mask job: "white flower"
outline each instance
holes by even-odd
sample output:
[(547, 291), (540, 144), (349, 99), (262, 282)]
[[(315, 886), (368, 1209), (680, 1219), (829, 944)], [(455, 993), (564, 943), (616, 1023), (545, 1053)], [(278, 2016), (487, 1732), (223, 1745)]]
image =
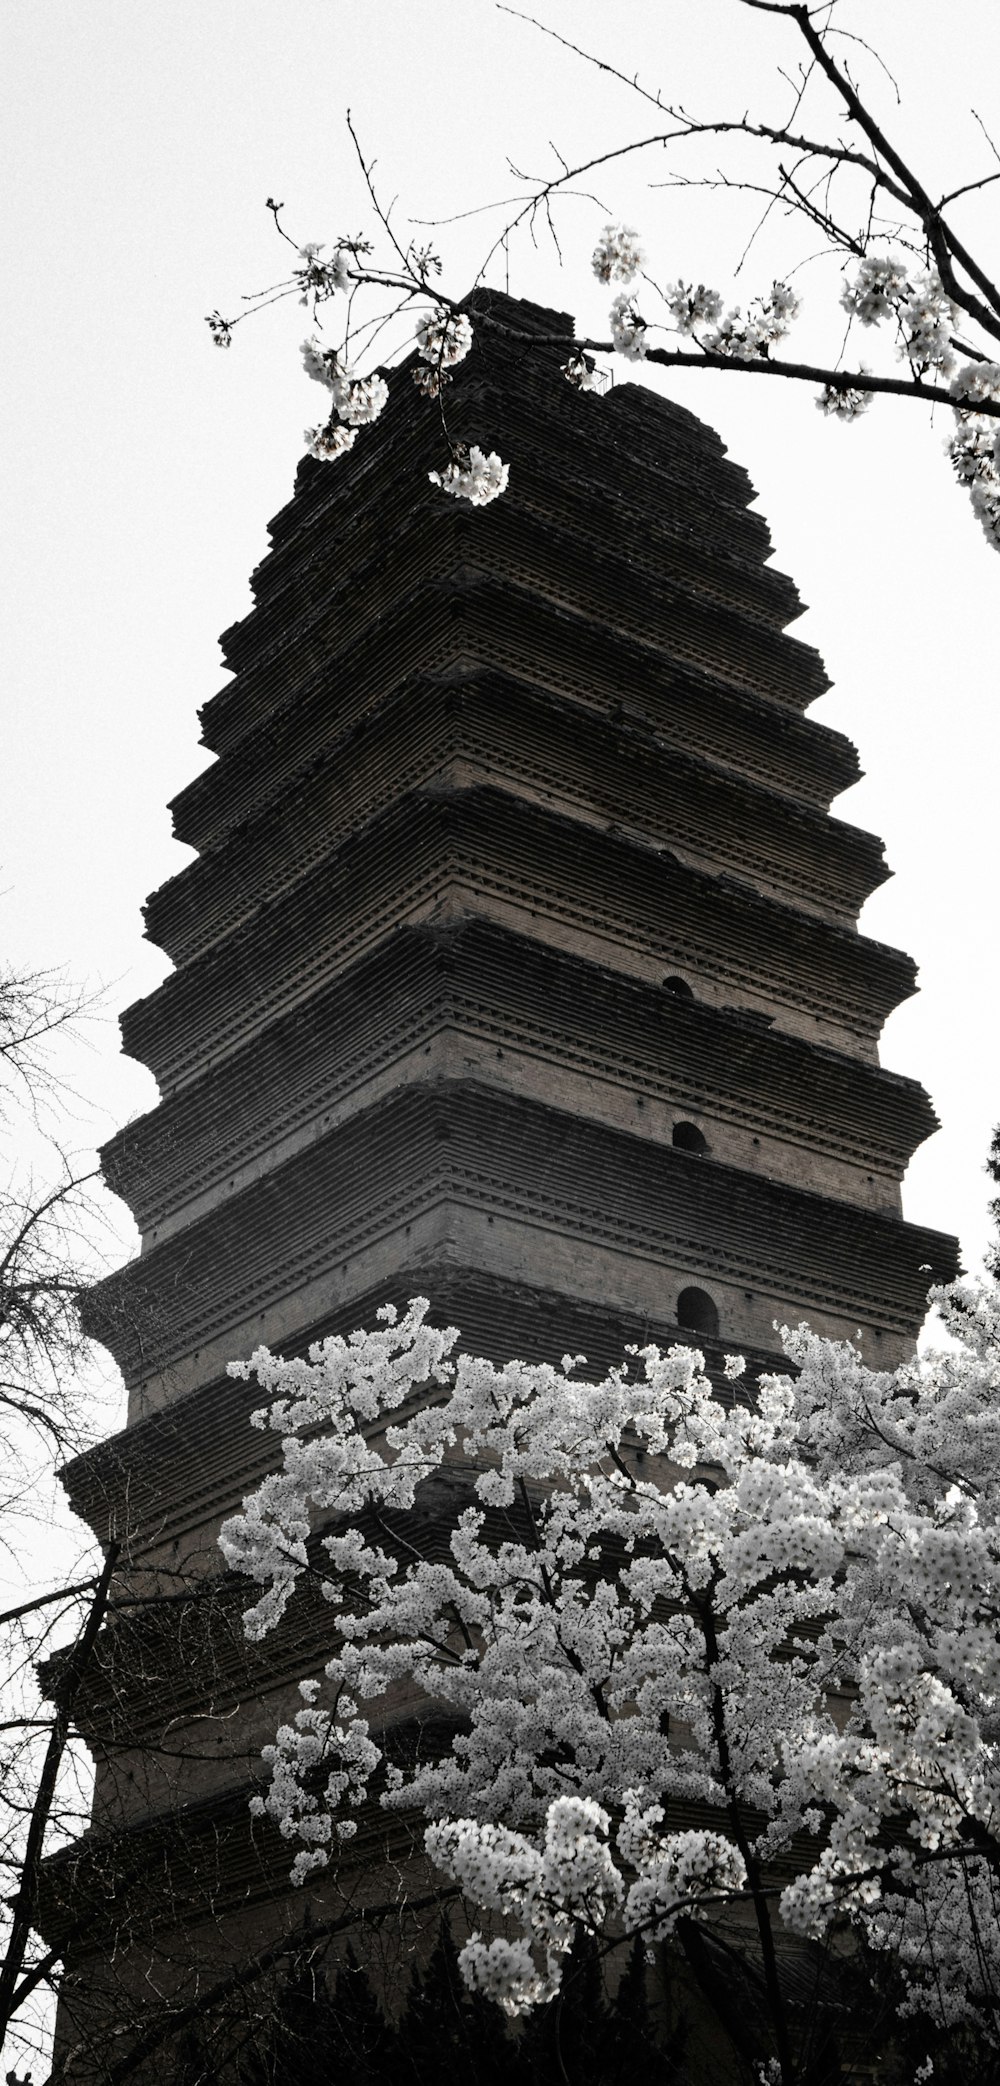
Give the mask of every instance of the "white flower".
[(415, 329), (418, 353), (423, 360), (438, 370), (451, 368), (466, 357), (472, 345), (474, 335), (467, 314), (450, 311), (442, 307), (436, 307), (420, 318)]
[(900, 301), (908, 296), (911, 290), (907, 262), (900, 256), (891, 254), (886, 256), (867, 255), (862, 259), (855, 280), (844, 285), (840, 300), (842, 307), (866, 326), (877, 324), (895, 315)]
[(322, 243), (309, 242), (298, 250), (302, 266), (294, 272), (303, 292), (299, 302), (307, 305), (322, 301), (338, 291), (346, 292), (349, 287), (348, 266), (351, 254), (343, 248), (336, 248), (328, 262), (321, 261)]
[(764, 306), (772, 315), (776, 331), (775, 337), (786, 332), (798, 314), (800, 307), (800, 301), (788, 284), (776, 280)]
[[(781, 1343), (795, 1371), (765, 1378), (747, 1403), (716, 1395), (692, 1349), (634, 1349), (598, 1382), (561, 1366), (459, 1355), (456, 1330), (431, 1327), (425, 1301), (286, 1362), (262, 1349), (233, 1372), (261, 1383), (283, 1457), (221, 1531), (224, 1556), (260, 1596), (244, 1618), (254, 1638), (275, 1627), (312, 1562), (310, 1532), (324, 1528), (331, 1646), (320, 1696), (313, 1680), (265, 1753), (268, 1793), (252, 1806), (298, 1847), (297, 1881), (335, 1856), (362, 1803), (423, 1817), (427, 1854), (454, 1879), (484, 1924), (462, 1953), (463, 1975), (516, 2013), (554, 1994), (578, 1933), (614, 1947), (624, 1932), (652, 1940), (691, 1918), (754, 1934), (738, 1821), (766, 1874), (793, 1871), (774, 1909), (785, 1933), (826, 1937), (834, 1926), (890, 1958), (906, 2012), (981, 2029), (980, 1993), (1000, 1988), (1000, 1942), (993, 1891), (1000, 1852), (1000, 1290), (966, 1282), (934, 1295), (954, 1345), (888, 1372), (869, 1371), (852, 1346), (785, 1329)], [(984, 518), (1000, 514), (992, 417), (959, 404), (955, 464)], [(400, 1765), (386, 1760), (380, 1739), (401, 1700), (448, 1722), (458, 1735)], [(444, 1549), (407, 1542), (406, 1515), (439, 1512), (441, 1479), (460, 1459), (470, 1488)], [(691, 1812), (722, 1829), (670, 1829)], [(474, 475), (473, 454), (453, 458), (456, 474)]]
[(328, 1854), (319, 1850), (308, 1852), (303, 1850), (297, 1854), (290, 1870), (290, 1880), (295, 1887), (301, 1887), (310, 1873), (328, 1866)]
[(339, 367), (338, 359), (335, 351), (327, 347), (314, 337), (302, 341), (301, 350), (303, 363), (307, 376), (330, 389), (335, 381)]
[[(706, 1901), (708, 1911), (720, 1897), (737, 1896), (747, 1887), (745, 1861), (737, 1848), (717, 1832), (690, 1830), (668, 1834), (656, 1850), (651, 1850), (627, 1896), (624, 1911), (626, 1930), (642, 1932), (649, 1941), (666, 1937), (682, 1917), (696, 1917), (700, 1901)], [(624, 1833), (628, 1836), (631, 1815), (627, 1809)]]
[(883, 256), (868, 255), (863, 258), (854, 281), (844, 285), (840, 300), (843, 307), (867, 327), (895, 317), (900, 333), (898, 352), (919, 375), (932, 370), (949, 377), (956, 367), (950, 337), (958, 315), (934, 268), (912, 276), (908, 262), (898, 255)]
[(700, 343), (707, 351), (738, 360), (766, 359), (773, 344), (785, 337), (800, 308), (799, 301), (787, 284), (776, 281), (767, 297), (756, 300), (744, 320), (738, 307), (726, 314), (715, 331), (704, 336)]
[(375, 421), (388, 400), (388, 387), (384, 378), (377, 374), (365, 379), (356, 378), (352, 371), (341, 363), (338, 352), (313, 337), (302, 342), (301, 352), (306, 373), (331, 391), (335, 414), (347, 427), (355, 427)]
[(633, 300), (625, 294), (616, 299), (611, 308), (610, 324), (614, 348), (628, 360), (641, 360), (647, 354), (646, 323), (636, 310)]
[(337, 422), (329, 422), (324, 427), (308, 428), (303, 432), (307, 452), (321, 461), (331, 461), (350, 450), (355, 442), (357, 430)]
[(331, 259), (326, 265), (327, 277), (333, 288), (346, 293), (349, 288), (350, 279), (348, 269), (351, 256), (346, 250), (339, 248), (334, 251)]
[(506, 490), (510, 469), (494, 451), (487, 456), (478, 446), (472, 444), (467, 451), (463, 450), (448, 465), (443, 473), (433, 471), (428, 474), (429, 480), (450, 495), (467, 500), (474, 506), (487, 505)]
[(580, 352), (560, 368), (567, 382), (580, 391), (598, 393), (604, 390), (607, 380), (607, 375), (595, 365), (592, 358)]
[(335, 408), (341, 420), (349, 427), (355, 428), (373, 422), (383, 410), (389, 395), (387, 383), (383, 377), (377, 374), (365, 379), (356, 378), (348, 371), (338, 372), (331, 386)]
[(953, 398), (975, 405), (980, 400), (1000, 401), (1000, 364), (988, 361), (978, 361), (962, 365), (953, 376), (950, 387)]
[(718, 292), (701, 284), (694, 286), (680, 281), (667, 287), (666, 301), (678, 331), (684, 334), (692, 334), (696, 326), (716, 323), (722, 316), (722, 301)]
[(610, 224), (605, 227), (592, 256), (593, 271), (599, 280), (606, 283), (615, 282), (630, 283), (644, 264), (645, 257), (635, 230), (622, 224), (614, 225)]
[(430, 398), (437, 397), (443, 385), (449, 381), (449, 371), (467, 355), (472, 345), (473, 333), (470, 322), (465, 314), (450, 311), (442, 307), (435, 307), (420, 318), (415, 329), (418, 353), (427, 367), (414, 369), (412, 373), (414, 383), (420, 391)]
[(529, 1942), (524, 1938), (512, 1942), (499, 1936), (487, 1945), (475, 1933), (460, 1951), (459, 1964), (465, 1983), (473, 1990), (481, 1991), (513, 2016), (553, 1998), (559, 1989), (559, 1977), (545, 1976), (535, 1964)]
[(871, 405), (872, 393), (853, 387), (841, 388), (828, 383), (815, 400), (816, 407), (827, 415), (849, 422), (857, 419)]
[(906, 298), (901, 302), (898, 313), (902, 336), (898, 351), (921, 375), (932, 370), (948, 378), (958, 367), (949, 336), (957, 321), (956, 307), (946, 295), (936, 271), (930, 270), (910, 288)]
[(992, 548), (1000, 549), (1000, 423), (996, 416), (974, 411), (975, 401), (1000, 402), (1000, 365), (986, 361), (966, 365), (954, 375), (950, 389), (961, 402), (956, 408), (956, 431), (946, 446), (956, 477), (968, 490), (973, 510)]

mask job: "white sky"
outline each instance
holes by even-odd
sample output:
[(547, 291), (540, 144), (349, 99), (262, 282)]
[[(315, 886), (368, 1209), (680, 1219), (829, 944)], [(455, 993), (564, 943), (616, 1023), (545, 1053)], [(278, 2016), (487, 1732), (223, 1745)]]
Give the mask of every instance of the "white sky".
[[(2, 453), (8, 673), (0, 875), (0, 934), (15, 961), (65, 964), (79, 977), (106, 983), (111, 1014), (158, 983), (167, 961), (141, 939), (140, 901), (191, 857), (171, 839), (166, 803), (201, 767), (195, 710), (222, 682), (215, 636), (249, 608), (248, 575), (266, 551), (265, 521), (285, 502), (317, 394), (297, 365), (303, 315), (291, 304), (242, 329), (229, 355), (213, 352), (202, 315), (281, 274), (284, 261), (262, 203), (277, 194), (296, 237), (328, 239), (371, 222), (343, 119), (348, 104), (401, 217), (437, 217), (511, 191), (506, 155), (535, 170), (549, 167), (549, 139), (571, 160), (649, 127), (652, 111), (484, 0), (166, 0), (2, 0), (0, 68), (6, 81)], [(756, 484), (777, 552), (811, 610), (794, 628), (821, 649), (836, 687), (813, 713), (855, 739), (868, 777), (835, 808), (883, 837), (896, 876), (867, 906), (864, 930), (916, 956), (923, 992), (889, 1020), (882, 1060), (928, 1085), (945, 1127), (912, 1165), (905, 1202), (910, 1218), (959, 1233), (970, 1265), (987, 1240), (985, 1152), (1000, 1102), (995, 1056), (996, 775), (995, 612), (1000, 569), (952, 480), (926, 409), (881, 402), (853, 429), (824, 422), (807, 393), (761, 381), (696, 374), (666, 380), (674, 395), (715, 423)], [(933, 0), (843, 0), (843, 16), (883, 50), (901, 83), (903, 113), (882, 83), (882, 105), (933, 185), (952, 186), (991, 164), (968, 102), (1000, 133), (1000, 17), (990, 0), (953, 0), (945, 25)], [(797, 59), (790, 32), (729, 0), (636, 0), (614, 12), (596, 0), (548, 0), (544, 18), (698, 111), (781, 110), (773, 66)], [(704, 278), (728, 292), (749, 219), (698, 191), (647, 194), (637, 170), (602, 179), (601, 202), (641, 227), (655, 274)], [(606, 297), (588, 281), (588, 256), (606, 212), (582, 201), (565, 205), (563, 274), (549, 245), (514, 253), (510, 288), (580, 312), (601, 331)], [(77, 1073), (102, 1113), (101, 1135), (156, 1100), (151, 1076), (119, 1054), (112, 1020)], [(453, 292), (472, 279), (490, 219), (439, 234)], [(780, 225), (740, 280), (743, 299), (788, 264)], [(967, 220), (995, 259), (996, 205), (988, 198)], [(819, 345), (806, 320), (795, 346)]]
[[(167, 961), (141, 939), (140, 902), (191, 856), (171, 839), (166, 803), (202, 766), (195, 711), (222, 682), (215, 637), (249, 608), (248, 574), (266, 551), (266, 521), (289, 498), (305, 420), (317, 418), (317, 394), (298, 370), (301, 314), (291, 305), (242, 330), (228, 356), (213, 352), (202, 316), (282, 272), (263, 199), (277, 195), (298, 238), (330, 239), (371, 221), (343, 121), (348, 104), (401, 217), (439, 217), (510, 192), (506, 160), (548, 171), (550, 139), (571, 161), (634, 136), (653, 112), (484, 0), (1, 0), (0, 25), (5, 206), (0, 224), (6, 315), (0, 350), (0, 484), (8, 689), (3, 730), (0, 943), (18, 964), (58, 964), (107, 990), (109, 1016), (159, 983)], [(810, 607), (795, 631), (821, 649), (836, 687), (813, 713), (854, 738), (868, 777), (835, 808), (883, 837), (896, 877), (869, 902), (864, 929), (917, 957), (923, 990), (888, 1022), (882, 1061), (925, 1081), (945, 1126), (913, 1163), (905, 1193), (910, 1218), (959, 1233), (970, 1266), (988, 1238), (983, 1160), (1000, 1104), (996, 1035), (996, 610), (1000, 571), (951, 478), (925, 409), (881, 403), (854, 429), (824, 423), (808, 395), (761, 381), (693, 374), (666, 387), (716, 425), (754, 480), (783, 566)], [(861, 28), (892, 64), (904, 97), (900, 115), (884, 82), (881, 105), (933, 186), (953, 187), (991, 164), (968, 103), (1000, 134), (1000, 11), (988, 0), (843, 0), (843, 24)], [(796, 56), (782, 27), (727, 0), (542, 0), (545, 20), (697, 111), (784, 113), (773, 67)], [(751, 218), (698, 191), (649, 194), (628, 169), (600, 182), (601, 202), (642, 229), (655, 275), (712, 281), (727, 292)], [(511, 289), (576, 311), (602, 333), (606, 298), (589, 283), (588, 257), (606, 211), (578, 202), (563, 215), (564, 274), (546, 244), (514, 254)], [(119, 1055), (112, 1017), (75, 1070), (102, 1136), (156, 1100), (150, 1074)], [(465, 289), (484, 251), (483, 219), (440, 234), (451, 290)], [(743, 299), (790, 265), (780, 224), (740, 279)], [(990, 194), (965, 220), (996, 263), (996, 206)], [(794, 340), (804, 354), (833, 336), (806, 320)], [(796, 278), (822, 312), (822, 274)]]

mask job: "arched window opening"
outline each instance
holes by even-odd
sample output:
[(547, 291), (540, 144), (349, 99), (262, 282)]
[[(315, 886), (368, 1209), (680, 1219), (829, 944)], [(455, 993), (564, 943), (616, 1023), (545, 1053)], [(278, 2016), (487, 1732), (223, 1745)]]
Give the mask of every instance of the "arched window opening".
[(663, 985), (664, 989), (677, 997), (689, 1000), (694, 998), (693, 990), (690, 984), (683, 978), (677, 975), (671, 975), (664, 978)]
[(681, 1292), (677, 1301), (677, 1324), (683, 1329), (702, 1334), (709, 1337), (717, 1337), (719, 1332), (719, 1313), (713, 1300), (707, 1292), (697, 1287), (688, 1287)]
[(694, 1154), (706, 1154), (709, 1150), (708, 1142), (699, 1127), (690, 1121), (679, 1121), (674, 1124), (672, 1131), (672, 1143), (674, 1147)]

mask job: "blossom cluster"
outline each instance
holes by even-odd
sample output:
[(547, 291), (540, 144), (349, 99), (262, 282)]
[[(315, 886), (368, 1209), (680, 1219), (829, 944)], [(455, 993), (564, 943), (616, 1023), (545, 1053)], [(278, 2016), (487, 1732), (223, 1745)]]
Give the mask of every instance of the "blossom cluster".
[(945, 293), (936, 269), (913, 273), (908, 262), (899, 256), (870, 254), (863, 257), (853, 281), (845, 283), (841, 296), (842, 307), (866, 327), (894, 320), (898, 330), (897, 351), (918, 376), (933, 372), (948, 378), (957, 366), (950, 335), (958, 319), (954, 303)]
[[(331, 414), (323, 425), (306, 428), (304, 438), (308, 453), (322, 461), (334, 461), (353, 447), (359, 429), (376, 421), (388, 401), (388, 385), (381, 373), (359, 378), (335, 350), (313, 336), (302, 344), (302, 359), (307, 374), (331, 392)], [(428, 397), (438, 397), (453, 368), (467, 356), (474, 336), (466, 314), (435, 306), (418, 321), (415, 333), (420, 364), (414, 374), (418, 387)], [(505, 491), (510, 469), (495, 452), (487, 454), (478, 446), (454, 445), (451, 459), (442, 471), (428, 472), (429, 481), (447, 493), (482, 508)]]
[[(778, 1916), (790, 1933), (819, 1937), (846, 1920), (873, 1950), (892, 1951), (911, 2009), (992, 2032), (1000, 1983), (1000, 1755), (1000, 1299), (994, 1289), (960, 1285), (940, 1297), (954, 1346), (889, 1374), (869, 1371), (851, 1346), (788, 1330), (782, 1340), (797, 1374), (765, 1377), (750, 1400), (734, 1361), (727, 1398), (716, 1397), (696, 1350), (644, 1348), (597, 1381), (573, 1355), (558, 1368), (456, 1354), (457, 1330), (432, 1327), (425, 1301), (290, 1363), (261, 1350), (235, 1372), (257, 1378), (272, 1402), (255, 1419), (281, 1437), (283, 1461), (221, 1532), (226, 1561), (261, 1589), (245, 1623), (257, 1637), (272, 1628), (325, 1547), (336, 1647), (265, 1757), (270, 1780), (260, 1803), (297, 1848), (296, 1880), (331, 1861), (364, 1804), (424, 1813), (430, 1855), (461, 1887), (481, 1920), (461, 1959), (467, 1979), (515, 2012), (554, 1993), (575, 1933), (669, 1936), (679, 1919), (711, 1923), (736, 1904), (761, 1917), (761, 1881), (783, 1860), (799, 1870), (780, 1895)], [(386, 1761), (379, 1733), (395, 1702), (423, 1699), (461, 1735), (403, 1768)], [(448, 1556), (388, 1532), (417, 1505), (450, 1532)]]
[(1000, 364), (983, 361), (966, 365), (955, 373), (950, 390), (959, 402), (956, 411), (957, 428), (948, 445), (948, 452), (958, 480), (968, 489), (974, 512), (993, 548), (1000, 548), (1000, 419), (975, 411), (976, 401), (1000, 401)]
[(307, 452), (319, 461), (335, 461), (337, 457), (348, 452), (354, 446), (357, 430), (334, 419), (321, 425), (305, 428), (303, 437)]
[(416, 329), (417, 351), (423, 366), (414, 371), (414, 380), (420, 390), (429, 397), (437, 397), (448, 378), (449, 372), (468, 355), (474, 336), (466, 314), (436, 306), (419, 320)]
[(636, 230), (621, 224), (607, 224), (592, 256), (593, 271), (599, 281), (606, 283), (616, 282), (629, 283), (643, 267), (645, 258)]
[[(473, 330), (466, 314), (438, 305), (417, 322), (416, 337), (420, 365), (413, 373), (417, 388), (430, 399), (439, 397), (455, 366), (467, 357), (473, 341)], [(496, 452), (485, 453), (478, 445), (453, 444), (453, 455), (443, 471), (428, 472), (429, 481), (451, 496), (465, 500), (474, 507), (486, 506), (506, 490), (510, 470)]]
[(701, 345), (709, 352), (744, 361), (767, 358), (771, 348), (786, 336), (800, 308), (799, 301), (787, 284), (775, 281), (766, 297), (755, 300), (744, 317), (738, 307), (725, 314), (714, 328), (701, 336)]
[(871, 405), (872, 393), (854, 386), (845, 386), (828, 383), (815, 400), (817, 408), (825, 414), (848, 422), (857, 419)]
[(357, 274), (359, 265), (372, 250), (369, 242), (359, 238), (335, 243), (327, 260), (322, 259), (325, 243), (312, 241), (298, 248), (299, 265), (293, 272), (293, 280), (298, 288), (300, 304), (314, 310), (318, 305), (339, 293), (346, 294), (350, 291), (352, 261)]
[(623, 294), (614, 301), (610, 314), (610, 327), (614, 349), (626, 359), (634, 361), (643, 359), (647, 352), (646, 323), (639, 313), (633, 298)]
[[(955, 403), (956, 429), (946, 448), (959, 483), (968, 491), (975, 514), (992, 548), (1000, 550), (1000, 457), (998, 453), (999, 420), (976, 410), (977, 401), (1000, 402), (1000, 365), (984, 358), (959, 366), (952, 336), (959, 315), (934, 269), (913, 273), (905, 259), (893, 254), (865, 256), (853, 281), (845, 284), (841, 300), (846, 310), (866, 326), (894, 320), (897, 328), (897, 352), (918, 379), (930, 377), (948, 380)], [(833, 402), (824, 409), (854, 418), (847, 408)]]
[(476, 507), (486, 505), (505, 491), (509, 477), (509, 468), (494, 451), (487, 455), (476, 445), (460, 446), (443, 472), (432, 471), (428, 475), (430, 481), (452, 496), (463, 498)]
[(700, 282), (697, 286), (679, 280), (666, 288), (665, 301), (675, 332), (693, 338), (704, 351), (742, 361), (766, 359), (772, 346), (786, 336), (800, 309), (800, 302), (788, 285), (775, 280), (768, 295), (754, 301), (744, 317), (739, 306), (725, 312), (720, 292)]
[(575, 354), (566, 364), (562, 365), (561, 373), (572, 387), (582, 392), (590, 392), (601, 393), (605, 388), (608, 378), (595, 364), (592, 357), (580, 351)]
[(696, 286), (679, 281), (667, 288), (666, 301), (677, 331), (686, 335), (694, 335), (699, 327), (716, 324), (722, 317), (723, 305), (720, 293), (700, 283)]
[(341, 360), (337, 352), (314, 337), (302, 343), (302, 357), (306, 373), (331, 392), (331, 410), (329, 420), (320, 427), (306, 429), (304, 437), (309, 453), (323, 461), (331, 461), (352, 448), (358, 428), (375, 422), (385, 406), (389, 397), (387, 382), (380, 373), (360, 379)]
[(865, 326), (879, 324), (894, 317), (900, 305), (909, 295), (908, 263), (901, 256), (868, 254), (862, 260), (853, 282), (845, 282), (840, 299), (842, 307)]
[[(767, 356), (771, 346), (784, 337), (799, 310), (799, 301), (787, 285), (776, 281), (767, 297), (757, 300), (744, 318), (737, 307), (724, 315), (721, 294), (702, 283), (696, 286), (680, 281), (668, 286), (663, 296), (675, 331), (695, 338), (706, 351), (745, 361)], [(629, 227), (607, 225), (593, 256), (592, 268), (600, 281), (630, 283), (646, 261), (636, 232)], [(610, 325), (614, 350), (630, 361), (642, 360), (648, 353), (648, 321), (640, 314), (633, 292), (618, 294), (610, 310)]]

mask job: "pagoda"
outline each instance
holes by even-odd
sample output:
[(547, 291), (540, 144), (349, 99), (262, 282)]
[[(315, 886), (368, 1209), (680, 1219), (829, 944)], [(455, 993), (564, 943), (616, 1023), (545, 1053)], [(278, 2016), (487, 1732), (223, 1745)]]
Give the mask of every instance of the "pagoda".
[[(801, 603), (778, 571), (750, 483), (715, 433), (684, 408), (628, 383), (599, 398), (573, 388), (543, 337), (570, 331), (565, 316), (483, 292), (469, 304), (526, 337), (503, 351), (487, 328), (446, 395), (451, 438), (497, 448), (510, 467), (509, 492), (484, 511), (444, 497), (427, 476), (443, 460), (439, 409), (398, 372), (383, 417), (334, 465), (306, 459), (254, 580), (254, 608), (223, 639), (230, 681), (201, 714), (214, 762), (174, 800), (175, 831), (197, 856), (147, 902), (147, 931), (175, 968), (123, 1021), (125, 1050), (153, 1070), (162, 1099), (104, 1149), (105, 1176), (142, 1228), (141, 1255), (91, 1293), (88, 1324), (113, 1352), (129, 1387), (127, 1427), (65, 1473), (71, 1500), (102, 1540), (126, 1531), (132, 1559), (218, 1576), (217, 1529), (275, 1456), (274, 1439), (247, 1424), (259, 1394), (225, 1373), (261, 1343), (290, 1355), (420, 1293), (473, 1352), (545, 1360), (578, 1351), (603, 1371), (629, 1341), (695, 1342), (714, 1372), (736, 1350), (758, 1371), (781, 1364), (776, 1322), (860, 1340), (867, 1362), (890, 1367), (912, 1351), (930, 1281), (954, 1275), (954, 1241), (902, 1221), (900, 1176), (935, 1119), (921, 1086), (879, 1067), (877, 1044), (887, 1013), (915, 989), (911, 960), (857, 932), (858, 910), (887, 874), (879, 842), (830, 814), (830, 802), (860, 774), (852, 745), (805, 714), (828, 685), (818, 654), (786, 632)], [(152, 1730), (165, 1711), (191, 1735), (190, 1759), (124, 1775), (95, 1694), (96, 1820), (68, 1866), (95, 1906), (127, 1839), (153, 1924), (151, 1873), (175, 1847), (170, 1920), (210, 1902), (212, 1933), (267, 1934), (283, 1917), (288, 1852), (250, 1829), (246, 1789), (303, 1656), (291, 1638), (256, 1665), (244, 1743), (216, 1759), (202, 1742), (207, 1696), (197, 1659), (144, 1667), (133, 1694)], [(234, 1640), (214, 1655), (211, 1710), (230, 1730), (247, 1682)]]

